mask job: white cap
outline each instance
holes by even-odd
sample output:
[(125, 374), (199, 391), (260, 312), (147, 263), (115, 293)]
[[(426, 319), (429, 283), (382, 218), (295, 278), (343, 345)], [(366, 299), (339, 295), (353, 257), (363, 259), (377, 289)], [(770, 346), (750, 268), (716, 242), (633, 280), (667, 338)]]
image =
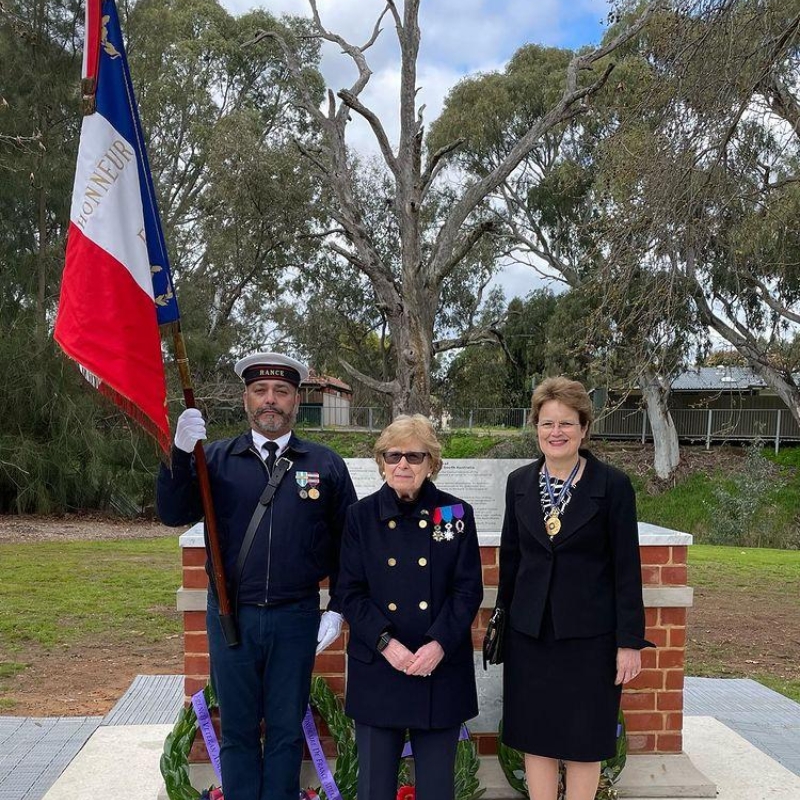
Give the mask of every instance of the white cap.
[(237, 375), (247, 384), (260, 380), (284, 380), (296, 386), (307, 380), (309, 373), (308, 367), (302, 363), (290, 357), (274, 352), (257, 352), (245, 357), (237, 362), (234, 368)]

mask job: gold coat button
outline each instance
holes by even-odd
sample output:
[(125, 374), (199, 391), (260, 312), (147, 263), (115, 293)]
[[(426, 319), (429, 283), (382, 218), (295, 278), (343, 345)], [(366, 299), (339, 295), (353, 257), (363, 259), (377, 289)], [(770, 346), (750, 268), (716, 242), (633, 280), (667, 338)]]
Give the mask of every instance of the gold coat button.
[(419, 608), (423, 610), (427, 609), (428, 608), (428, 604), (427, 601), (421, 601), (419, 604)]
[(390, 567), (392, 567), (396, 566), (397, 562), (398, 561), (394, 558), (389, 558), (387, 562)]
[(425, 567), (428, 563), (426, 558), (423, 557), (419, 558), (418, 563), (421, 567)]
[(388, 609), (391, 611), (396, 611), (397, 609), (397, 605), (393, 602), (388, 604)]
[(391, 529), (395, 529), (397, 525), (396, 521), (394, 520), (390, 520), (388, 523), (388, 527)]
[(426, 528), (428, 524), (426, 520), (420, 520), (419, 523), (419, 527), (422, 528)]

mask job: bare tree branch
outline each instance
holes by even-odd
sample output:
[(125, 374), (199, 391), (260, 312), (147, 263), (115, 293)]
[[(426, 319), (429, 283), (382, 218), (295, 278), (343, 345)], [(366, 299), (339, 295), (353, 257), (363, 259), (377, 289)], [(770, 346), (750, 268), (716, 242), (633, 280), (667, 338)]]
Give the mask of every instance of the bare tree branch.
[(346, 371), (353, 377), (369, 388), (381, 393), (393, 396), (401, 390), (398, 381), (379, 381), (363, 373), (350, 364), (344, 359), (340, 357), (339, 361)]

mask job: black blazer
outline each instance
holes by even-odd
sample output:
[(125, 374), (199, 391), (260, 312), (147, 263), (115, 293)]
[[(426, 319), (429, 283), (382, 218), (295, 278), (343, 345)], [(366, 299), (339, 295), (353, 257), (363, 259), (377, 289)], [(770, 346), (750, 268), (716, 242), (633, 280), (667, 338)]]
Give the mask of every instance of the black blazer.
[(551, 540), (545, 530), (538, 481), (542, 458), (513, 472), (507, 482), (505, 516), (501, 538), (498, 604), (509, 611), (509, 623), (516, 631), (538, 638), (548, 598), (556, 638), (584, 638), (615, 632), (617, 647), (641, 649), (653, 645), (646, 640), (635, 496), (630, 480), (623, 472), (597, 459), (588, 451), (580, 450), (586, 461), (584, 473), (561, 519), (561, 531)]
[[(345, 712), (358, 722), (381, 727), (427, 729), (454, 726), (478, 714), (471, 626), (483, 596), (480, 554), (472, 507), (426, 481), (411, 513), (403, 513), (393, 490), (386, 483), (380, 490), (351, 506), (347, 511), (340, 564), (338, 589), (344, 616), (350, 626)], [(446, 654), (430, 677), (408, 676), (394, 669), (376, 649), (382, 631), (388, 630), (413, 652), (428, 641), (437, 640)], [(434, 537), (434, 508), (461, 503), (464, 511), (464, 529), (447, 539)]]

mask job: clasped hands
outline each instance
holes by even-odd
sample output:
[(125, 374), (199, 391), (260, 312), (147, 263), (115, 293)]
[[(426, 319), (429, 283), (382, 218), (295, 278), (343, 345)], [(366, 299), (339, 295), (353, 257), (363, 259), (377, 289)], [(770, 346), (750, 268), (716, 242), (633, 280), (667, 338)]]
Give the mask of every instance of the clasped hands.
[(437, 641), (428, 642), (415, 652), (411, 651), (394, 637), (382, 652), (387, 661), (396, 669), (410, 676), (428, 677), (438, 665), (444, 656), (444, 650)]

